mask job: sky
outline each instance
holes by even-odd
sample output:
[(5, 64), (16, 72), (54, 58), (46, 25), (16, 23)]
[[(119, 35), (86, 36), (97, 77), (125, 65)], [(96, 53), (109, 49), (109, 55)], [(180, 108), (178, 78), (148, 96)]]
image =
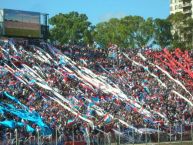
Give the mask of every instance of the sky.
[(86, 14), (88, 17), (90, 22), (94, 24), (105, 21), (109, 20), (111, 18), (120, 18), (129, 15), (137, 15), (141, 16), (145, 18), (149, 17), (158, 18), (166, 18), (169, 14), (169, 0), (0, 0), (0, 8), (3, 8), (20, 10), (35, 11), (43, 13), (48, 13), (50, 18), (51, 17), (59, 13), (67, 13), (73, 11), (77, 11), (77, 12)]

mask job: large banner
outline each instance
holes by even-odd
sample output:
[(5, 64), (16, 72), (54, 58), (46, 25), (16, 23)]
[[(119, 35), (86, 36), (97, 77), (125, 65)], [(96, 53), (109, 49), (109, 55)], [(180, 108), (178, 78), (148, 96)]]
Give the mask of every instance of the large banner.
[(14, 10), (4, 9), (4, 21), (5, 35), (10, 36), (27, 37), (32, 37), (39, 38), (41, 34), (40, 19), (40, 13), (32, 12), (22, 11)]

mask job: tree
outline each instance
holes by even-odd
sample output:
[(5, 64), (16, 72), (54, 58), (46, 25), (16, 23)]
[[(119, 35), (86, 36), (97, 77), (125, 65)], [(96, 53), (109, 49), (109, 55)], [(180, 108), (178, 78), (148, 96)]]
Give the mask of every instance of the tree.
[(123, 37), (124, 39), (123, 34), (122, 29), (123, 31), (123, 29), (119, 19), (114, 18), (112, 19), (111, 19), (107, 22), (103, 22), (96, 25), (95, 33), (94, 38), (97, 43), (103, 48), (109, 47), (107, 46), (110, 44), (115, 44), (119, 46), (120, 47), (124, 46), (123, 45), (123, 40), (124, 42)]
[(110, 29), (108, 23), (109, 22), (102, 22), (98, 24), (97, 23), (94, 33), (94, 40), (99, 46), (100, 44), (100, 47), (104, 48), (108, 47), (109, 44), (111, 40), (111, 35), (109, 34), (110, 32), (109, 33)]
[(167, 18), (168, 20), (172, 25), (172, 31), (171, 29), (173, 38), (172, 43), (172, 47), (175, 48), (179, 47), (181, 48), (185, 47), (185, 45), (183, 39), (183, 27), (184, 23), (183, 22), (185, 17), (183, 16), (185, 15), (180, 12), (178, 12), (176, 13), (171, 15)]
[(93, 45), (94, 43), (99, 45), (103, 48), (107, 48), (111, 44), (115, 44), (121, 48), (129, 48), (144, 47), (150, 45), (154, 42), (162, 48), (165, 47), (170, 47), (175, 48), (179, 47), (184, 49), (193, 48), (193, 19), (191, 18), (187, 19), (186, 15), (179, 13), (174, 14), (170, 15), (167, 19), (155, 19), (149, 18), (145, 19), (139, 16), (127, 16), (121, 19), (113, 18), (106, 22), (102, 22), (94, 26), (88, 21), (88, 17), (84, 14), (80, 14), (76, 12), (71, 12), (67, 14), (60, 14), (56, 15), (49, 20), (49, 22), (52, 26), (50, 32), (50, 38), (63, 44)]
[(127, 16), (121, 19), (121, 21), (122, 27), (123, 25), (124, 42), (123, 42), (126, 47), (129, 48), (134, 48), (136, 47), (135, 38), (135, 32), (137, 31), (138, 27), (139, 24), (137, 23), (136, 19), (140, 20), (139, 19), (141, 18), (137, 16)]
[(192, 49), (193, 47), (193, 19), (191, 18), (187, 19), (186, 18), (185, 24), (183, 28), (184, 35), (184, 39), (186, 44), (186, 49)]
[(169, 21), (165, 19), (160, 19), (158, 18), (154, 20), (154, 39), (155, 43), (161, 47), (162, 48), (166, 47), (170, 45), (172, 41), (171, 26), (172, 26), (170, 22)]
[(125, 29), (127, 34), (126, 39), (127, 37), (127, 43), (129, 43), (134, 47), (143, 47), (149, 44), (150, 42), (153, 38), (153, 34), (154, 30), (153, 25), (153, 19), (151, 18), (149, 18), (146, 20), (139, 16), (127, 16), (121, 19), (123, 25), (125, 25)]
[(93, 43), (92, 36), (93, 27), (92, 27), (90, 22), (88, 21), (88, 17), (84, 14), (80, 14), (77, 12), (71, 12), (67, 14), (64, 14), (60, 13), (56, 15), (49, 19), (49, 23), (53, 26), (52, 27), (50, 31), (51, 39), (57, 40), (58, 41), (62, 44), (73, 44), (86, 45), (87, 43), (91, 44)]
[(138, 30), (136, 34), (136, 42), (138, 45), (138, 47), (143, 47), (149, 45), (153, 39), (154, 29), (153, 23), (153, 19), (152, 18), (148, 18), (148, 19), (143, 21), (139, 26)]
[(191, 18), (187, 18), (185, 14), (178, 12), (178, 13), (170, 15), (168, 18), (172, 25), (172, 33), (173, 37), (172, 44), (173, 48), (181, 47), (179, 48), (183, 49), (188, 49), (193, 48), (193, 41), (192, 37), (193, 29), (193, 19)]
[(106, 47), (111, 43), (118, 45), (119, 47), (128, 48), (133, 48), (146, 46), (153, 38), (153, 31), (154, 33), (153, 24), (153, 19), (151, 18), (149, 18), (146, 20), (139, 16), (128, 16), (121, 19), (117, 19), (113, 18), (111, 19), (107, 22), (103, 22), (96, 25), (95, 34), (95, 41), (100, 45), (103, 47)]

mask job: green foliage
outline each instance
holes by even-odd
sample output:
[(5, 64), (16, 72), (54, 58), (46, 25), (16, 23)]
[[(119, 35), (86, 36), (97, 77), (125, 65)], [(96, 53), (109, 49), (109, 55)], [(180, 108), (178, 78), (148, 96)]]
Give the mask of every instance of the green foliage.
[(185, 21), (185, 25), (183, 29), (184, 37), (185, 44), (186, 48), (184, 49), (192, 49), (193, 47), (193, 19), (188, 19)]
[(112, 19), (108, 22), (104, 22), (97, 24), (95, 30), (94, 39), (100, 46), (104, 48), (108, 47), (109, 44), (114, 43), (112, 44), (117, 44), (118, 46), (122, 46), (121, 45), (123, 41), (122, 30), (122, 26), (120, 25), (120, 21), (117, 19)]
[(168, 18), (168, 19), (172, 26), (173, 38), (171, 44), (173, 48), (177, 48), (178, 47), (185, 50), (193, 48), (193, 36), (192, 38), (193, 32), (193, 19), (191, 18), (186, 17), (186, 15), (182, 13), (178, 12), (178, 13), (170, 15)]
[(49, 23), (53, 26), (51, 30), (50, 29), (51, 39), (53, 39), (58, 41), (62, 44), (66, 43), (67, 44), (77, 44), (82, 45), (91, 44), (93, 43), (91, 34), (93, 29), (92, 28), (91, 24), (88, 20), (88, 17), (84, 14), (80, 14), (76, 12), (69, 12), (71, 13), (65, 14), (59, 13), (61, 14), (56, 15), (50, 19), (49, 18)]
[(84, 14), (80, 14), (76, 12), (71, 12), (67, 14), (61, 14), (56, 15), (49, 20), (49, 22), (52, 26), (52, 29), (50, 31), (50, 38), (59, 42), (62, 44), (92, 45), (94, 42), (103, 48), (107, 48), (111, 44), (115, 44), (122, 48), (129, 48), (144, 47), (148, 45), (154, 44), (158, 45), (162, 48), (166, 47), (188, 49), (193, 47), (193, 19), (187, 19), (185, 15), (181, 13), (172, 14), (166, 19), (155, 19), (149, 18), (145, 19), (139, 16), (127, 16), (121, 19), (113, 18), (106, 22), (102, 22), (94, 26), (88, 21), (88, 17)]
[(172, 26), (170, 22), (168, 20), (164, 19), (155, 19), (154, 22), (154, 34), (155, 32), (154, 39), (156, 40), (154, 40), (156, 44), (160, 46), (162, 48), (166, 47), (170, 45), (172, 41), (171, 26)]
[(99, 43), (102, 47), (106, 47), (111, 43), (118, 45), (119, 47), (132, 48), (138, 47), (142, 47), (146, 45), (150, 42), (153, 37), (153, 30), (154, 32), (153, 25), (153, 19), (151, 18), (147, 18), (149, 19), (145, 20), (141, 17), (137, 16), (128, 16), (121, 19), (111, 19), (107, 22), (103, 22), (96, 25), (95, 34), (95, 41)]

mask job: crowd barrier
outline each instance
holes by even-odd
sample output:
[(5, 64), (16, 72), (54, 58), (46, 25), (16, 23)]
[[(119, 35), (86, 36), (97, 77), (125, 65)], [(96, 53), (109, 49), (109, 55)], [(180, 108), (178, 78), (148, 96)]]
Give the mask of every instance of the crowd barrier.
[(187, 141), (191, 142), (193, 145), (193, 130), (192, 125), (178, 125), (180, 126), (173, 127), (169, 127), (167, 131), (162, 132), (161, 130), (155, 133), (152, 133), (148, 132), (148, 129), (144, 129), (144, 133), (140, 134), (133, 131), (127, 131), (121, 130), (121, 133), (110, 132), (108, 133), (100, 133), (96, 135), (90, 135), (86, 137), (83, 135), (73, 135), (75, 134), (67, 135), (61, 134), (58, 132), (51, 136), (44, 137), (37, 133), (28, 137), (24, 137), (17, 132), (3, 134), (4, 138), (0, 141), (2, 145), (20, 145), (24, 144), (33, 145), (108, 145), (115, 144), (119, 145), (126, 144), (144, 144), (157, 143), (170, 142), (170, 143), (174, 142), (178, 142), (178, 143), (183, 145), (184, 142)]

